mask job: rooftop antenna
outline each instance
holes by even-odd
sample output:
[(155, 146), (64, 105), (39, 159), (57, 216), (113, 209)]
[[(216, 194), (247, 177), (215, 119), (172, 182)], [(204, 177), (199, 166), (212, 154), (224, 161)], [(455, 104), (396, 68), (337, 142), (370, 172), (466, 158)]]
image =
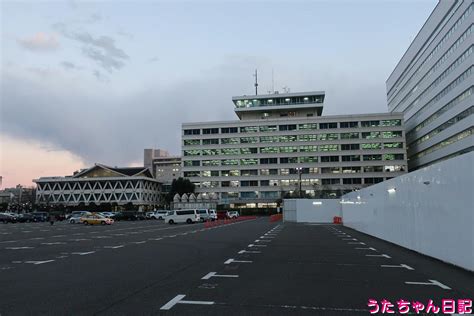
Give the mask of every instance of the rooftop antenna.
[(275, 92), (274, 87), (274, 70), (272, 67), (272, 93), (274, 93)]
[(258, 81), (257, 72), (257, 68), (255, 71), (254, 77), (255, 75), (255, 85), (254, 83), (255, 89), (255, 95), (258, 95)]

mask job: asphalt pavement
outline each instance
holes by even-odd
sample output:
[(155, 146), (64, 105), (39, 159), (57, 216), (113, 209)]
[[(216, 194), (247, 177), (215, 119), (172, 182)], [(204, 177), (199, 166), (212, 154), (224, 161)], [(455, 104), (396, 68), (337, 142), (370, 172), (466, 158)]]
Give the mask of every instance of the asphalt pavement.
[(267, 217), (207, 228), (202, 224), (167, 225), (160, 221), (119, 222), (109, 226), (95, 226), (73, 225), (63, 222), (51, 226), (47, 223), (0, 224), (0, 315), (285, 315), (340, 315), (369, 314), (368, 299), (387, 300), (395, 304), (399, 300), (427, 302), (431, 298), (438, 306), (443, 298), (461, 299), (474, 297), (474, 274), (339, 225), (329, 225), (270, 223)]

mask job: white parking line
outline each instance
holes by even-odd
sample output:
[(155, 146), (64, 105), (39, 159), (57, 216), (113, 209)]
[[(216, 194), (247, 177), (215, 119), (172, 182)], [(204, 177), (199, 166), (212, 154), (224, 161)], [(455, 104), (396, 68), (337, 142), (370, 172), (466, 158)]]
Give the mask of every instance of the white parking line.
[(32, 249), (35, 247), (7, 247), (4, 249), (13, 250), (17, 250), (28, 249)]
[(104, 248), (109, 249), (115, 249), (122, 248), (125, 246), (123, 245), (120, 245), (116, 246), (104, 246)]
[(366, 245), (364, 242), (348, 242), (348, 244), (359, 244)]
[(379, 255), (366, 255), (364, 256), (371, 257), (379, 257), (392, 258), (388, 255), (386, 254), (383, 254)]
[(177, 304), (187, 304), (206, 305), (212, 305), (215, 303), (212, 301), (187, 301), (181, 300), (186, 296), (184, 295), (177, 295), (177, 296), (161, 307), (160, 310), (169, 310)]
[(92, 251), (88, 252), (74, 252), (71, 254), (76, 255), (82, 255), (80, 256), (92, 254), (96, 252), (97, 251)]
[(252, 251), (242, 250), (238, 252), (238, 254), (251, 253), (262, 253), (259, 251)]
[(210, 279), (212, 277), (216, 277), (233, 278), (238, 278), (238, 275), (217, 275), (217, 272), (211, 272), (209, 273), (200, 279), (206, 280)]
[(52, 245), (67, 244), (64, 242), (52, 242), (48, 243), (40, 243), (43, 245)]
[(261, 245), (249, 244), (248, 247), (267, 247), (267, 245)]
[(356, 248), (354, 249), (363, 250), (370, 250), (377, 251), (375, 248), (371, 247), (366, 248), (362, 248), (358, 247), (360, 248)]
[(224, 262), (224, 264), (237, 263), (252, 263), (252, 261), (234, 260), (236, 259), (231, 258)]
[(255, 242), (271, 242), (271, 240), (267, 240), (261, 239), (263, 240), (257, 239), (256, 238)]
[(447, 290), (451, 290), (451, 288), (443, 284), (438, 281), (434, 280), (428, 280), (430, 281), (429, 283), (425, 282), (414, 282), (408, 281), (404, 282), (407, 284), (420, 285), (435, 285)]
[(381, 267), (388, 268), (405, 268), (409, 270), (413, 270), (415, 269), (405, 264), (400, 264), (402, 265), (381, 265)]
[(134, 244), (143, 244), (147, 242), (145, 241), (141, 241), (137, 242), (131, 242)]
[(164, 239), (162, 238), (149, 238), (149, 240), (153, 240), (156, 241)]
[(47, 263), (55, 261), (56, 260), (47, 260), (43, 261), (25, 261), (25, 263), (33, 264), (38, 265)]
[(357, 241), (357, 239), (355, 238), (342, 238), (342, 240), (347, 240), (345, 241), (350, 240)]

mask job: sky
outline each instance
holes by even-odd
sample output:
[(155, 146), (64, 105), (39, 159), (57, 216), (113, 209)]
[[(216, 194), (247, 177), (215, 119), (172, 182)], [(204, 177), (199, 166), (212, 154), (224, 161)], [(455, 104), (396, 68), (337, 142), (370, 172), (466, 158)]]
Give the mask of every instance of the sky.
[(324, 115), (387, 112), (385, 82), (388, 77), (436, 5), (437, 0), (271, 1), (83, 1), (0, 1), (1, 22), (0, 129), (0, 174), (3, 178), (2, 188), (18, 185), (33, 186), (32, 180), (44, 176), (63, 176), (97, 163), (115, 166), (136, 166), (143, 163), (143, 148), (161, 148), (179, 156), (181, 141), (181, 124), (185, 122), (238, 119), (233, 111), (232, 96), (253, 93), (254, 70), (258, 69), (260, 94), (272, 90), (272, 71), (275, 91), (289, 88), (291, 92), (326, 91)]

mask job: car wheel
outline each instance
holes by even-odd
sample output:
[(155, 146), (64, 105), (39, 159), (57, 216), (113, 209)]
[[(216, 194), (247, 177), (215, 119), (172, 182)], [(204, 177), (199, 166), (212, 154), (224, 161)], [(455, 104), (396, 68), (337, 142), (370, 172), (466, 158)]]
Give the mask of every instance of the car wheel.
[(163, 218), (161, 216), (157, 219), (162, 220), (163, 220)]
[(186, 221), (186, 223), (191, 224), (192, 222), (192, 220), (188, 218)]
[(173, 223), (174, 225), (174, 222), (171, 218), (168, 223), (172, 225)]
[(84, 225), (88, 225), (88, 222), (86, 221), (83, 222)]
[(106, 225), (106, 223), (107, 222), (103, 221), (102, 220), (101, 225)]

